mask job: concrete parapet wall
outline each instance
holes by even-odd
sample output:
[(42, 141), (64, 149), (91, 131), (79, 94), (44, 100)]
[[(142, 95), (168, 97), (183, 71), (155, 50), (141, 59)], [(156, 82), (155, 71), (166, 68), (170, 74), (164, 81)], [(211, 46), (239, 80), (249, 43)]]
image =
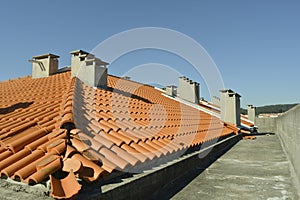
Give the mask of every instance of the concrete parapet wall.
[(258, 131), (261, 133), (267, 133), (265, 132), (276, 133), (277, 131), (277, 129), (276, 118), (255, 118), (255, 124), (258, 128)]
[(278, 134), (281, 141), (284, 149), (291, 163), (293, 169), (292, 173), (294, 173), (296, 183), (299, 187), (300, 179), (300, 158), (299, 154), (300, 150), (300, 112), (300, 105), (296, 106), (282, 115), (276, 118), (256, 118), (255, 122), (258, 129), (260, 133), (267, 132), (272, 132)]
[(298, 185), (300, 181), (300, 155), (299, 157), (300, 149), (300, 117), (300, 105), (298, 105), (277, 118), (276, 123), (277, 121), (277, 132), (282, 142), (284, 148), (290, 160), (295, 171), (296, 175), (298, 178)]

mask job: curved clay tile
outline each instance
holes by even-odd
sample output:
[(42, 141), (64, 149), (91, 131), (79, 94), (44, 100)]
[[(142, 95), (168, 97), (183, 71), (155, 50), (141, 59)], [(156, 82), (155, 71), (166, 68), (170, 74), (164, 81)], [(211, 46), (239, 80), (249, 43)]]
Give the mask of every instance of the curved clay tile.
[(35, 121), (30, 121), (22, 125), (18, 126), (15, 126), (17, 127), (11, 129), (9, 136), (15, 135), (14, 134), (22, 131), (27, 129), (28, 128), (36, 125), (37, 124), (37, 120), (33, 120)]
[(63, 136), (67, 137), (67, 130), (65, 129), (57, 129), (59, 130), (55, 130), (51, 132), (47, 135), (49, 139), (50, 140), (54, 138), (56, 138), (62, 135), (65, 135)]
[(22, 150), (17, 153), (12, 155), (13, 156), (8, 157), (0, 162), (0, 171), (12, 164), (21, 159), (30, 154), (30, 151), (26, 149), (24, 149)]
[(149, 160), (149, 158), (143, 154), (139, 152), (133, 148), (127, 145), (128, 144), (123, 144), (122, 143), (121, 148), (131, 155), (135, 157), (142, 162), (145, 162)]
[(72, 172), (77, 173), (82, 168), (82, 164), (81, 161), (78, 160), (73, 158), (69, 158), (63, 161), (63, 166), (62, 170), (68, 172)]
[(54, 154), (49, 153), (47, 154), (46, 154), (42, 157), (36, 160), (29, 164), (25, 167), (19, 170), (14, 173), (14, 179), (19, 181), (26, 182), (26, 180), (30, 175), (34, 174), (37, 170), (36, 165), (37, 167), (37, 164), (46, 159), (52, 156)]
[(140, 145), (135, 143), (131, 143), (129, 146), (133, 148), (137, 151), (148, 157), (151, 161), (152, 160), (158, 157), (156, 156), (158, 155), (156, 155), (152, 152)]
[(128, 137), (125, 135), (120, 131), (119, 132), (111, 131), (110, 134), (111, 135), (115, 137), (120, 139), (122, 142), (121, 144), (116, 144), (119, 146), (120, 146), (124, 143), (126, 144), (130, 144), (133, 140)]
[(71, 113), (67, 113), (63, 115), (62, 119), (60, 125), (61, 123), (61, 126), (68, 123), (74, 123), (73, 114)]
[(151, 146), (161, 152), (165, 155), (169, 154), (170, 152), (164, 147), (166, 146), (160, 146), (158, 142), (156, 141), (158, 140), (152, 140), (154, 141), (147, 140), (145, 143), (149, 145), (150, 146)]
[(50, 175), (62, 168), (61, 159), (59, 156), (55, 156), (53, 155), (47, 159), (44, 160), (39, 163), (37, 163), (36, 168), (37, 168), (37, 172), (28, 177), (28, 183), (31, 184), (35, 184), (40, 182), (47, 178)]
[(2, 153), (6, 151), (6, 148), (2, 146), (0, 146), (0, 156), (1, 154)]
[(75, 154), (71, 157), (74, 159), (79, 160), (82, 164), (82, 168), (79, 173), (79, 176), (83, 178), (88, 181), (94, 181), (98, 179), (101, 175), (105, 173), (105, 170), (99, 166), (88, 159), (79, 154)]
[(156, 155), (158, 158), (162, 156), (164, 154), (159, 150), (155, 148), (156, 147), (150, 145), (146, 143), (141, 141), (141, 142), (138, 143), (138, 145), (146, 149), (150, 152)]
[(156, 139), (155, 142), (157, 145), (167, 150), (169, 154), (170, 153), (173, 153), (175, 150), (174, 146), (171, 146), (171, 143), (167, 143), (160, 139)]
[(74, 137), (70, 139), (73, 147), (75, 147), (77, 151), (82, 152), (88, 149), (89, 147), (87, 143), (85, 142), (80, 138), (79, 139), (75, 137)]
[(114, 136), (109, 133), (110, 134), (103, 132), (102, 131), (101, 136), (102, 136), (107, 139), (111, 141), (118, 146), (119, 146), (125, 142), (120, 138)]
[[(13, 155), (12, 151), (11, 151), (8, 149), (7, 148), (4, 152), (0, 153), (0, 162), (1, 162), (10, 156)], [(1, 167), (0, 169), (1, 171)]]
[(114, 163), (113, 163), (97, 152), (91, 149), (84, 152), (83, 151), (83, 156), (92, 161), (98, 164), (102, 168), (109, 173), (111, 173), (118, 168), (117, 167)]
[(39, 147), (39, 146), (48, 142), (49, 140), (47, 135), (45, 136), (44, 136), (29, 144), (25, 146), (25, 148), (31, 151), (33, 151)]
[(81, 186), (77, 181), (75, 176), (73, 172), (71, 171), (68, 176), (63, 179), (59, 179), (61, 180), (54, 178), (51, 174), (50, 178), (51, 184), (51, 191), (50, 196), (51, 196), (57, 199), (68, 199), (73, 197), (78, 194), (81, 188)]
[(36, 160), (42, 157), (45, 154), (41, 151), (40, 150), (36, 150), (29, 155), (21, 159), (10, 165), (4, 169), (2, 170), (1, 175), (6, 175), (4, 176), (9, 177), (13, 175), (14, 173), (15, 172), (24, 167), (25, 167)]
[(13, 152), (17, 152), (18, 151), (24, 147), (28, 144), (43, 136), (47, 134), (47, 130), (43, 129), (39, 129), (27, 135), (22, 137), (15, 140), (9, 144), (8, 143), (8, 148), (10, 148)]
[(103, 155), (104, 157), (116, 165), (122, 170), (130, 166), (130, 163), (125, 160), (124, 159), (126, 158), (122, 158), (120, 157), (112, 151), (111, 150), (104, 147), (100, 149), (99, 153)]
[(106, 148), (110, 149), (114, 144), (114, 143), (104, 137), (100, 135), (96, 135), (92, 138), (94, 139), (105, 146)]
[(80, 140), (81, 139), (87, 146), (88, 144), (88, 147), (97, 151), (104, 146), (105, 146), (105, 145), (91, 137), (83, 133), (79, 133), (78, 135)]
[(57, 154), (59, 155), (66, 150), (66, 139), (59, 139), (55, 141), (54, 141), (47, 146), (47, 152), (49, 152), (53, 151)]
[(64, 159), (70, 158), (72, 155), (78, 152), (75, 148), (69, 145), (67, 145), (66, 150), (64, 157)]
[(131, 154), (130, 154), (124, 150), (120, 148), (118, 146), (114, 146), (110, 149), (120, 157), (128, 162), (133, 166), (138, 164), (141, 162), (138, 159)]

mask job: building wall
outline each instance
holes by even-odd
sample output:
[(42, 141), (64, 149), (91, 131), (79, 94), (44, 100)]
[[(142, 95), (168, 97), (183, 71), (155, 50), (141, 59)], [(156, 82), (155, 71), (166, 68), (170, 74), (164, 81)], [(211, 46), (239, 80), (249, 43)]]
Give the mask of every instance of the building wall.
[(296, 106), (282, 115), (276, 118), (256, 118), (256, 122), (258, 127), (259, 132), (273, 132), (279, 135), (279, 137), (282, 142), (283, 146), (292, 165), (296, 175), (296, 179), (298, 186), (300, 181), (300, 158), (299, 154), (300, 150), (300, 113), (300, 105)]

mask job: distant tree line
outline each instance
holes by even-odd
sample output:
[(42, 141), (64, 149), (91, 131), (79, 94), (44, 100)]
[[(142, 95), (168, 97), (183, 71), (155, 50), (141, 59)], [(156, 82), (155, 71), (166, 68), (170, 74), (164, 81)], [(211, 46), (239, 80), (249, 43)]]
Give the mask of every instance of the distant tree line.
[[(258, 107), (256, 109), (256, 113), (257, 115), (261, 114), (270, 113), (281, 113), (285, 112), (290, 109), (299, 104), (279, 104), (277, 105), (270, 105)], [(241, 113), (243, 114), (247, 114), (247, 109), (241, 108)]]

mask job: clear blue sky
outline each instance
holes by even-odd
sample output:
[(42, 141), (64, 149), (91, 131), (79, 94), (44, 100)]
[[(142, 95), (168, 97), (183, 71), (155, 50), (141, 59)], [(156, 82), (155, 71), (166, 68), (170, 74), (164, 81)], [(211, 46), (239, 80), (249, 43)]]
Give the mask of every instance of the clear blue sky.
[[(0, 52), (1, 56), (0, 65), (0, 80), (6, 80), (31, 74), (31, 65), (27, 60), (33, 56), (45, 53), (52, 53), (60, 55), (60, 66), (70, 65), (70, 51), (78, 49), (91, 50), (102, 41), (114, 34), (130, 29), (140, 27), (163, 27), (179, 31), (193, 38), (203, 46), (213, 59), (220, 71), (226, 88), (231, 88), (242, 95), (242, 105), (253, 104), (258, 106), (269, 104), (300, 102), (299, 88), (300, 84), (300, 1), (257, 0), (251, 1), (241, 1), (237, 0), (219, 1), (210, 0), (178, 1), (174, 0), (162, 1), (155, 0), (151, 1), (132, 0), (122, 1), (92, 1), (62, 0), (44, 1), (36, 0), (18, 1), (13, 0), (1, 2), (0, 10)], [(158, 59), (149, 59), (150, 52), (147, 58), (143, 60), (141, 55), (135, 57), (139, 62), (133, 64), (143, 64), (144, 60), (155, 62), (162, 61)], [(168, 61), (161, 62), (176, 65), (176, 60)], [(114, 67), (111, 72), (118, 75), (118, 68)], [(129, 60), (124, 59), (124, 65), (132, 65)], [(169, 56), (163, 56), (163, 59), (173, 59)]]

